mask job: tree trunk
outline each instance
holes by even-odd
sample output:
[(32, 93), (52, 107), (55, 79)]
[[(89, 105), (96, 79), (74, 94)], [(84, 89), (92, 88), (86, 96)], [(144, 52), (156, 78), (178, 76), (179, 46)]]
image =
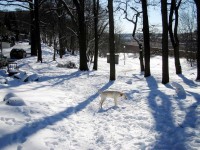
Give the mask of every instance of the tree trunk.
[(200, 81), (200, 1), (198, 0), (194, 0), (196, 4), (197, 12), (197, 76), (196, 80)]
[(35, 0), (34, 7), (35, 5), (34, 9), (35, 7), (34, 15), (35, 13), (35, 27), (36, 41), (36, 47), (38, 54), (38, 60), (36, 61), (41, 62), (42, 62), (42, 58), (41, 43), (40, 33), (39, 20), (39, 5), (38, 0)]
[[(169, 33), (171, 41), (174, 51), (175, 66), (176, 70), (176, 74), (180, 74), (182, 73), (181, 64), (180, 66), (179, 51), (179, 42), (177, 30), (178, 26), (178, 11), (181, 1), (181, 0), (179, 2), (178, 6), (176, 6), (176, 0), (171, 0), (171, 4), (169, 18)], [(174, 10), (175, 12), (175, 18), (174, 33), (173, 32), (173, 20)]]
[(74, 45), (75, 41), (75, 36), (73, 35), (71, 35), (70, 40), (70, 46), (71, 54), (74, 55), (75, 54), (75, 50), (73, 49), (75, 49)]
[(64, 27), (63, 29), (65, 17), (63, 11), (62, 7), (62, 3), (59, 1), (57, 5), (57, 12), (59, 16), (58, 19), (58, 30), (59, 44), (59, 54), (60, 58), (62, 58), (65, 52), (64, 39), (64, 32), (63, 34)]
[(109, 18), (109, 43), (110, 59), (110, 78), (111, 82), (113, 80), (115, 80), (115, 52), (114, 37), (114, 24), (113, 9), (113, 0), (108, 0), (108, 4)]
[(139, 39), (136, 38), (135, 35), (137, 27), (138, 21), (138, 17), (140, 16), (140, 12), (137, 12), (135, 22), (133, 21), (132, 23), (134, 24), (133, 33), (132, 34), (133, 40), (134, 38), (137, 43), (139, 47), (140, 52), (139, 53), (140, 67), (142, 73), (144, 71), (144, 67), (143, 52), (143, 47), (139, 40)]
[(34, 19), (35, 21), (34, 10), (33, 0), (30, 0), (29, 6), (30, 8), (30, 18), (31, 22), (30, 31), (30, 36), (31, 50), (31, 56), (37, 56), (36, 42), (35, 33), (35, 23)]
[(57, 46), (56, 42), (56, 38), (55, 36), (53, 42), (54, 40), (54, 45), (53, 43), (54, 47), (53, 60), (54, 62), (56, 59), (56, 50)]
[(147, 77), (151, 75), (150, 70), (150, 45), (149, 26), (148, 17), (147, 6), (147, 2), (146, 0), (142, 0), (142, 4), (143, 16), (143, 29), (144, 45), (144, 53), (145, 65), (145, 69), (144, 76)]
[(87, 51), (86, 42), (86, 26), (84, 12), (85, 5), (85, 1), (83, 1), (81, 0), (79, 3), (75, 0), (74, 0), (75, 2), (76, 7), (78, 12), (78, 18), (79, 32), (79, 36), (78, 34), (79, 39), (79, 43), (80, 59), (80, 64), (79, 68), (81, 71), (85, 71), (89, 70), (88, 67), (87, 62), (86, 49)]
[[(65, 52), (65, 49), (63, 40), (63, 36), (61, 28), (59, 28), (59, 54), (60, 58), (62, 58)], [(60, 23), (59, 24), (60, 26)]]
[(139, 48), (140, 50), (139, 54), (140, 64), (141, 72), (142, 72), (146, 69), (144, 69), (143, 56), (143, 51), (142, 44), (139, 44)]
[(88, 68), (87, 61), (86, 50), (87, 52), (86, 39), (86, 29), (85, 14), (85, 10), (84, 12), (85, 6), (85, 0), (73, 0), (74, 5), (75, 5), (78, 17), (78, 21), (76, 23), (76, 16), (71, 12), (69, 8), (66, 4), (64, 0), (60, 0), (64, 6), (68, 14), (71, 18), (73, 23), (76, 27), (78, 34), (79, 45), (80, 59), (80, 63), (79, 68), (81, 71), (85, 71), (89, 70)]
[(168, 54), (168, 50), (169, 52), (168, 47), (168, 23), (167, 6), (167, 0), (163, 0), (161, 1), (161, 5), (162, 21), (162, 83), (165, 84), (169, 82), (169, 74), (168, 57), (169, 57)]
[(98, 41), (99, 43), (98, 39), (99, 41), (98, 32), (98, 18), (99, 4), (99, 0), (95, 1), (97, 0), (93, 0), (93, 4), (94, 18), (94, 24), (95, 36), (94, 34), (95, 38), (95, 50), (94, 59), (94, 63), (93, 70), (97, 70), (98, 66)]

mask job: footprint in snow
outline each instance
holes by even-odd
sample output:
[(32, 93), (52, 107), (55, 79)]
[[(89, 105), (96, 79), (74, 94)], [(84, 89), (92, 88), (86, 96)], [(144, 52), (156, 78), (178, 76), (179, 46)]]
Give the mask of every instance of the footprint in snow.
[(132, 80), (129, 80), (125, 83), (129, 84), (132, 84)]

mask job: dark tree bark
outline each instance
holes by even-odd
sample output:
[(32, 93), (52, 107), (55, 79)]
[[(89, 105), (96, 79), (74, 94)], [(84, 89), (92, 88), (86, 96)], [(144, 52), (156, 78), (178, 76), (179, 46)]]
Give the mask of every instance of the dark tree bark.
[(59, 54), (60, 58), (62, 58), (65, 52), (64, 39), (64, 32), (65, 18), (64, 13), (62, 7), (62, 3), (59, 1), (57, 4), (58, 21), (58, 29), (59, 45)]
[(31, 23), (30, 30), (30, 36), (31, 50), (31, 56), (37, 56), (36, 42), (35, 31), (35, 20), (34, 9), (33, 0), (28, 0), (30, 1), (29, 5), (30, 9), (30, 19)]
[[(41, 43), (40, 35), (39, 18), (39, 4), (38, 0), (25, 0), (27, 1), (21, 0), (12, 0), (14, 1), (9, 1), (10, 3), (10, 5), (17, 6), (19, 6), (26, 9), (30, 9), (31, 23), (31, 55), (37, 55), (38, 57), (38, 61), (42, 62), (42, 58)], [(17, 30), (16, 33), (16, 40), (18, 40), (19, 32), (19, 30)], [(27, 2), (29, 6), (24, 5), (17, 2)], [(4, 7), (4, 5), (7, 6), (7, 4), (2, 4)], [(45, 1), (40, 1), (41, 3)], [(6, 0), (5, 1), (6, 3)]]
[(74, 55), (75, 53), (75, 49), (74, 51), (75, 47), (74, 44), (75, 46), (75, 36), (73, 35), (71, 35), (70, 40), (70, 46), (71, 54)]
[(131, 7), (130, 7), (132, 10), (136, 12), (137, 13), (132, 15), (134, 16), (132, 18), (128, 18), (128, 11), (127, 13), (128, 3), (130, 1), (123, 2), (119, 1), (120, 4), (124, 4), (125, 6), (125, 8), (119, 7), (119, 9), (120, 9), (124, 12), (125, 16), (125, 19), (132, 23), (133, 23), (134, 26), (132, 34), (133, 39), (136, 41), (139, 47), (140, 52), (139, 53), (140, 65), (141, 71), (142, 73), (145, 69), (144, 68), (144, 63), (143, 52), (143, 48), (142, 44), (143, 45), (137, 37), (135, 36), (137, 28), (138, 23), (138, 19), (140, 15), (142, 12), (141, 10), (141, 12), (136, 9), (137, 8)]
[(94, 20), (94, 24), (95, 36), (94, 34), (95, 38), (95, 50), (94, 59), (94, 63), (93, 70), (97, 70), (98, 68), (98, 45), (99, 41), (98, 32), (98, 19), (99, 5), (99, 0), (95, 1), (97, 0), (93, 0), (93, 6)]
[(57, 46), (56, 42), (56, 38), (54, 38), (53, 42), (54, 40), (54, 45), (53, 43), (54, 47), (53, 60), (54, 62), (56, 59), (56, 50)]
[(198, 0), (194, 0), (195, 4), (196, 4), (197, 12), (197, 75), (196, 80), (200, 81), (200, 1)]
[(169, 81), (169, 74), (168, 57), (169, 57), (168, 54), (168, 50), (169, 52), (168, 47), (168, 22), (167, 5), (167, 0), (163, 0), (161, 1), (161, 5), (162, 21), (162, 82), (163, 84), (167, 84)]
[(113, 9), (113, 0), (108, 0), (108, 4), (109, 18), (109, 43), (110, 59), (110, 78), (111, 82), (113, 80), (115, 80), (115, 52), (114, 37), (114, 24)]
[(80, 64), (79, 68), (81, 71), (85, 71), (89, 70), (88, 67), (87, 62), (86, 49), (87, 51), (86, 40), (86, 26), (84, 12), (85, 5), (85, 1), (83, 0), (77, 1), (79, 0), (73, 0), (74, 4), (75, 4), (78, 15), (78, 22), (79, 32), (78, 36), (79, 40), (80, 58)]
[(144, 63), (143, 58), (144, 60), (143, 55), (143, 50), (141, 42), (139, 45), (139, 50), (140, 50), (139, 55), (140, 65), (141, 71), (142, 73), (145, 69), (144, 68)]
[(151, 75), (150, 70), (150, 43), (149, 28), (148, 16), (147, 7), (147, 0), (142, 0), (142, 4), (143, 16), (143, 29), (144, 45), (144, 53), (145, 65), (144, 76), (147, 77)]
[(35, 31), (36, 37), (35, 35), (36, 39), (36, 47), (38, 55), (38, 59), (37, 60), (38, 62), (42, 62), (42, 58), (41, 43), (40, 33), (39, 20), (39, 5), (38, 0), (35, 0), (34, 7), (35, 21)]
[[(179, 15), (178, 10), (182, 0), (179, 1), (177, 6), (176, 4), (176, 0), (171, 0), (171, 4), (169, 18), (169, 33), (172, 45), (174, 50), (175, 66), (176, 70), (176, 74), (181, 74), (182, 72), (180, 61), (179, 52), (179, 42), (177, 30), (178, 26), (178, 19)], [(174, 32), (173, 31), (173, 16), (175, 17)]]
[(64, 44), (63, 33), (61, 29), (62, 29), (61, 25), (62, 27), (62, 23), (60, 21), (59, 26), (58, 36), (59, 40), (59, 54), (60, 58), (62, 58), (65, 52), (65, 48)]
[(140, 12), (137, 12), (135, 21), (130, 21), (134, 24), (134, 28), (133, 31), (132, 36), (138, 44), (140, 52), (139, 53), (140, 67), (142, 73), (145, 69), (144, 68), (143, 50), (143, 47), (139, 40), (135, 37), (135, 35), (137, 27), (138, 22), (138, 18), (140, 14)]
[(86, 31), (85, 14), (84, 10), (85, 8), (85, 0), (73, 0), (73, 2), (75, 6), (78, 17), (78, 19), (77, 21), (75, 15), (71, 12), (69, 7), (65, 1), (64, 0), (60, 0), (64, 6), (69, 16), (71, 17), (73, 25), (74, 25), (77, 30), (79, 43), (80, 61), (79, 69), (82, 71), (86, 71), (90, 69), (88, 69), (87, 61), (86, 50), (87, 52), (86, 37)]

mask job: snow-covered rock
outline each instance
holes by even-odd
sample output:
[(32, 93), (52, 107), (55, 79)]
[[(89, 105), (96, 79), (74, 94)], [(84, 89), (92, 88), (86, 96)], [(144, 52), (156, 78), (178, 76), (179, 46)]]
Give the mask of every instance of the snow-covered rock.
[(39, 80), (39, 76), (36, 74), (30, 74), (32, 75), (27, 75), (29, 76), (25, 79), (27, 80), (24, 80), (25, 82), (30, 81), (38, 81)]
[(7, 82), (8, 82), (6, 78), (0, 76), (0, 84), (7, 84)]
[(33, 81), (38, 81), (39, 80), (39, 76), (36, 74), (29, 74), (31, 73), (27, 74), (26, 72), (22, 72), (22, 71), (14, 75), (14, 79), (15, 78), (19, 79), (24, 82)]
[(17, 95), (13, 93), (9, 93), (7, 94), (6, 94), (3, 100), (5, 103), (5, 104), (13, 106), (21, 106), (25, 105), (25, 104), (24, 100), (17, 96)]
[(19, 97), (17, 95), (11, 92), (9, 93), (7, 93), (4, 98), (3, 101), (7, 101), (9, 98), (14, 97)]
[(25, 102), (23, 101), (24, 100), (18, 97), (12, 97), (8, 99), (7, 99), (6, 103), (7, 105), (16, 106), (21, 106), (25, 105)]
[(15, 77), (13, 78), (21, 79), (19, 80), (25, 81), (26, 80), (28, 76), (27, 76), (26, 72), (21, 71), (13, 76)]

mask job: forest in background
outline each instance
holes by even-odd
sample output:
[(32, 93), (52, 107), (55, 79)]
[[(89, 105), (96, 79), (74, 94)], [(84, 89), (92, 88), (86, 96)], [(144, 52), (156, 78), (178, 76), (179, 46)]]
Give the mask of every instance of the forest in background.
[[(143, 0), (133, 0), (135, 1), (125, 0), (105, 1), (94, 0), (92, 1), (87, 0), (83, 1), (75, 0), (71, 1), (67, 0), (34, 0), (19, 0), (15, 1), (9, 0), (4, 0), (0, 2), (1, 6), (19, 7), (14, 11), (1, 11), (0, 19), (1, 31), (1, 41), (6, 40), (10, 40), (13, 36), (17, 42), (21, 38), (30, 40), (31, 48), (31, 55), (38, 57), (37, 61), (42, 62), (41, 41), (49, 45), (54, 47), (55, 52), (59, 53), (60, 59), (64, 55), (66, 50), (71, 52), (73, 55), (77, 50), (80, 54), (80, 70), (88, 70), (88, 61), (94, 62), (94, 70), (97, 70), (98, 66), (98, 56), (109, 52), (111, 59), (110, 67), (112, 72), (111, 79), (115, 79), (114, 65), (115, 63), (114, 54), (117, 52), (125, 51), (130, 44), (130, 37), (129, 40), (129, 44), (127, 44), (126, 36), (122, 35), (123, 27), (116, 23), (116, 19), (120, 16), (133, 24), (132, 40), (140, 55), (141, 71), (144, 71), (144, 76), (146, 77), (151, 75), (150, 68), (150, 56), (153, 55), (158, 54), (163, 56), (163, 82), (164, 84), (169, 82), (168, 66), (168, 56), (173, 55), (175, 59), (176, 73), (181, 75), (181, 65), (179, 60), (180, 56), (184, 55), (191, 64), (192, 65), (197, 64), (197, 80), (199, 80), (199, 45), (198, 38), (199, 32), (198, 28), (199, 10), (199, 2), (196, 0), (192, 1), (180, 0), (166, 0), (162, 1), (156, 0), (149, 1)], [(151, 23), (148, 17), (148, 11), (155, 8), (160, 11), (162, 18), (162, 25), (156, 25)], [(54, 54), (54, 60), (56, 59)]]

